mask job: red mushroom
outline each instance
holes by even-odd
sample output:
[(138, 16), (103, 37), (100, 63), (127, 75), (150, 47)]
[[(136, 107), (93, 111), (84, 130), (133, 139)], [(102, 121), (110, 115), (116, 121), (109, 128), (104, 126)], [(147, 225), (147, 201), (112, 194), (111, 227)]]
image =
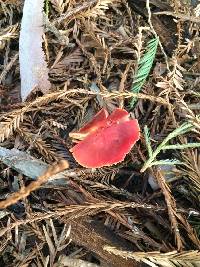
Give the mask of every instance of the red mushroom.
[(121, 122), (130, 120), (129, 118), (129, 114), (126, 110), (118, 108), (116, 109), (108, 116), (107, 120), (112, 122), (113, 123), (119, 123)]
[(99, 168), (105, 166), (110, 166), (119, 162), (123, 161), (126, 155), (131, 149), (140, 136), (140, 131), (138, 123), (136, 119), (130, 119), (128, 112), (122, 109), (116, 109), (110, 116), (103, 108), (94, 118), (94, 119), (82, 128), (80, 129), (79, 133), (88, 133), (84, 140), (81, 141), (77, 144), (70, 150), (73, 154), (74, 157), (79, 164), (85, 167), (92, 168)]
[(88, 123), (77, 132), (82, 133), (89, 133), (94, 131), (100, 128), (105, 126), (106, 125), (106, 121), (109, 114), (108, 113), (105, 109), (103, 109), (99, 111), (89, 123)]

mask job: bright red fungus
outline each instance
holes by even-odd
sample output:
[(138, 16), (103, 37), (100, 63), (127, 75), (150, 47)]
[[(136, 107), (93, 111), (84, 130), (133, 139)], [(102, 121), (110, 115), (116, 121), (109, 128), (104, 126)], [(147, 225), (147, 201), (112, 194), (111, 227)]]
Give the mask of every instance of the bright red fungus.
[(137, 119), (130, 119), (127, 110), (117, 108), (111, 115), (108, 115), (107, 111), (103, 109), (99, 112), (95, 116), (92, 121), (87, 124), (78, 131), (81, 133), (88, 133), (84, 140), (81, 141), (72, 148), (71, 151), (74, 157), (79, 164), (85, 167), (92, 168), (99, 168), (105, 166), (109, 166), (117, 163), (123, 161), (127, 153), (129, 153), (134, 144), (139, 140), (140, 136), (140, 131)]
[(109, 114), (108, 113), (105, 109), (103, 109), (99, 111), (90, 122), (89, 122), (78, 131), (80, 133), (89, 133), (94, 131), (100, 128), (105, 126), (107, 118)]

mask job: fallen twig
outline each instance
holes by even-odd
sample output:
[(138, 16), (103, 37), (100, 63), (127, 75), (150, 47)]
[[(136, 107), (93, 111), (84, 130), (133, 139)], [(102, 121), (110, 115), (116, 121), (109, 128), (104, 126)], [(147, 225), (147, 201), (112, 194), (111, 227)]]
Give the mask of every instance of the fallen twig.
[(33, 191), (37, 189), (44, 183), (52, 176), (60, 172), (69, 167), (69, 165), (67, 161), (65, 160), (61, 160), (59, 163), (49, 167), (45, 172), (43, 175), (39, 176), (37, 180), (32, 182), (26, 187), (22, 187), (19, 192), (16, 192), (14, 193), (8, 198), (7, 199), (0, 202), (0, 209), (6, 208), (11, 205), (15, 204), (17, 202), (21, 199), (26, 197)]

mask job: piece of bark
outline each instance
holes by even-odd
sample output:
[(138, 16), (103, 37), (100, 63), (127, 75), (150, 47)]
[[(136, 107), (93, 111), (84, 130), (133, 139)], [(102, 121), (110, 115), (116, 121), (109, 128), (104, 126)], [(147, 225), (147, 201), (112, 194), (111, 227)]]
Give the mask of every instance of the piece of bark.
[(122, 258), (110, 253), (104, 249), (105, 246), (109, 246), (124, 250), (130, 251), (133, 246), (123, 239), (119, 237), (111, 230), (103, 225), (99, 222), (95, 220), (82, 220), (79, 218), (71, 220), (64, 219), (64, 223), (70, 223), (71, 227), (71, 233), (70, 237), (74, 243), (84, 247), (90, 251), (92, 251), (101, 262), (102, 266), (111, 267), (120, 267), (124, 266), (129, 267), (139, 267), (140, 265), (136, 265), (135, 260)]

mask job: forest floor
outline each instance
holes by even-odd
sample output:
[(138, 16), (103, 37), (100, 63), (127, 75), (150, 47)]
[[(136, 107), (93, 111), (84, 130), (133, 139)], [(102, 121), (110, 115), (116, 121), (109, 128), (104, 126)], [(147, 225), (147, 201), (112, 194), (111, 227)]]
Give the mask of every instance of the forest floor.
[[(46, 0), (44, 10), (49, 21), (43, 37), (43, 47), (49, 71), (50, 91), (44, 95), (39, 91), (31, 94), (25, 102), (21, 100), (20, 91), (19, 36), (24, 0), (0, 0), (0, 7), (0, 209), (0, 266), (31, 267), (61, 266), (78, 267), (166, 266), (171, 267), (200, 266), (200, 113), (200, 38), (199, 34), (200, 16), (200, 1), (187, 0)], [(77, 163), (70, 151), (75, 142), (69, 134), (78, 130), (103, 108), (110, 113), (117, 108), (122, 108), (129, 112), (131, 117), (137, 119), (140, 127), (140, 138), (121, 163), (101, 168), (84, 168)], [(50, 179), (57, 172), (57, 176)]]

